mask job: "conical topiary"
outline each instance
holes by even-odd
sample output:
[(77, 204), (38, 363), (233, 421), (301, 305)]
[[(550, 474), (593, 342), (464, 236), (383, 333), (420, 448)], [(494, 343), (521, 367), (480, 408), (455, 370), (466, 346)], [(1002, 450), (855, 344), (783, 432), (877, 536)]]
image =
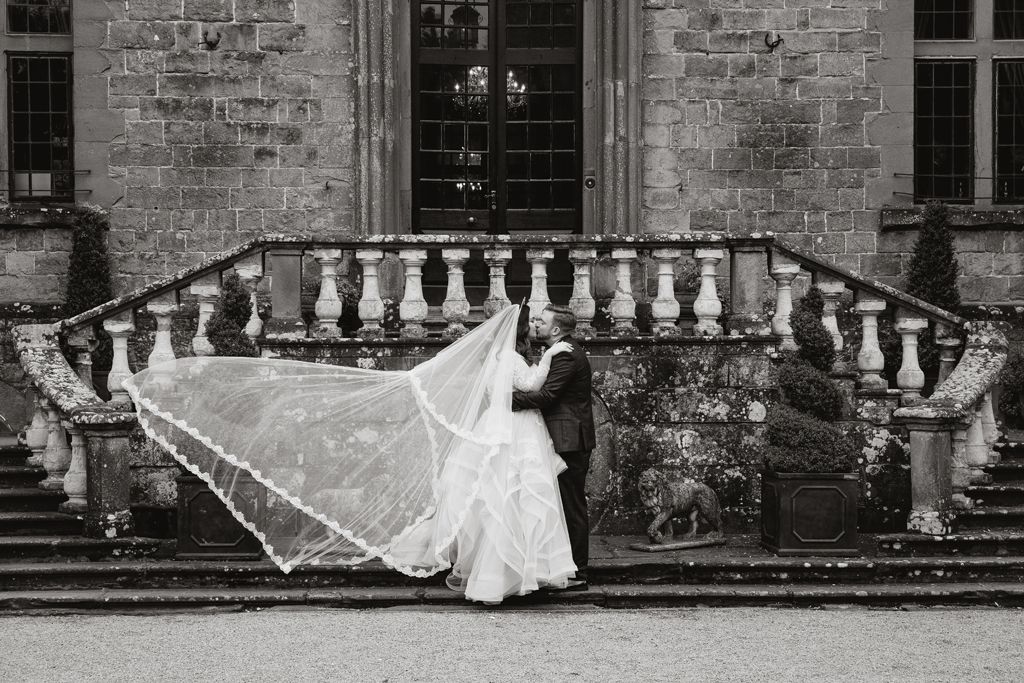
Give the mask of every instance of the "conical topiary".
[(831, 334), (823, 324), (822, 319), (824, 300), (820, 289), (812, 286), (796, 305), (790, 319), (795, 341), (798, 346), (798, 356), (823, 373), (831, 371), (836, 355), (834, 341)]
[(215, 356), (241, 356), (254, 357), (258, 355), (257, 347), (244, 331), (246, 325), (251, 315), (252, 310), (249, 292), (245, 289), (236, 273), (232, 272), (223, 279), (219, 301), (214, 312), (206, 326), (206, 335), (214, 350)]
[(947, 206), (939, 202), (929, 202), (923, 211), (921, 230), (913, 248), (913, 252), (905, 278), (905, 288), (908, 293), (943, 309), (954, 311), (961, 304), (957, 281), (959, 269), (956, 259), (953, 235), (949, 225), (949, 211)]
[(71, 317), (104, 303), (113, 298), (109, 263), (105, 234), (109, 229), (109, 222), (105, 213), (98, 209), (85, 208), (77, 210), (72, 235), (72, 246), (69, 258), (67, 286), (64, 307), (65, 317)]

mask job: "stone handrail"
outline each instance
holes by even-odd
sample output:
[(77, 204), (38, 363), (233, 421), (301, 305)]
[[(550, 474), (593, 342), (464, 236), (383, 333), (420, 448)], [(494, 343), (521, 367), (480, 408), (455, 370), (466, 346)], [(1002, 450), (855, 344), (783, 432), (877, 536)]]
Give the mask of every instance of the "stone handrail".
[(909, 530), (938, 535), (950, 533), (954, 527), (957, 509), (969, 508), (973, 504), (964, 492), (968, 486), (987, 483), (990, 476), (984, 470), (984, 466), (998, 462), (998, 453), (993, 449), (998, 437), (992, 402), (992, 388), (997, 382), (1007, 358), (1008, 342), (1003, 330), (996, 323), (967, 323), (967, 345), (958, 365), (929, 398), (898, 409), (892, 414), (895, 420), (907, 426), (911, 439), (912, 508), (908, 524)]

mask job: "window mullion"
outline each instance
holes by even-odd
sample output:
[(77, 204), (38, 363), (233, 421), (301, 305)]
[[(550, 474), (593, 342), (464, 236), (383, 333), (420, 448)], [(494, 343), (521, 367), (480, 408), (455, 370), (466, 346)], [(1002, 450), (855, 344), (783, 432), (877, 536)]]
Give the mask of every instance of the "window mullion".
[(491, 140), (493, 152), (492, 182), (493, 202), (493, 232), (507, 233), (506, 142), (507, 113), (506, 109), (507, 95), (506, 24), (506, 0), (491, 0), (494, 31), (492, 43), (494, 52), (492, 62), (492, 90), (495, 94), (492, 101), (492, 118), (493, 122)]

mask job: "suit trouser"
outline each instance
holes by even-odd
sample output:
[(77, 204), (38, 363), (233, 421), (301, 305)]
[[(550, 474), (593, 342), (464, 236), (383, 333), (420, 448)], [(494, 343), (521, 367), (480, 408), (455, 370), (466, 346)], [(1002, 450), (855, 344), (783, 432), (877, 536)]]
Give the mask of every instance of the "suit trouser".
[(589, 555), (589, 521), (585, 491), (586, 476), (589, 469), (591, 451), (568, 451), (559, 454), (567, 465), (567, 469), (560, 474), (558, 478), (560, 491), (567, 527), (573, 560), (580, 570), (579, 578), (585, 578)]

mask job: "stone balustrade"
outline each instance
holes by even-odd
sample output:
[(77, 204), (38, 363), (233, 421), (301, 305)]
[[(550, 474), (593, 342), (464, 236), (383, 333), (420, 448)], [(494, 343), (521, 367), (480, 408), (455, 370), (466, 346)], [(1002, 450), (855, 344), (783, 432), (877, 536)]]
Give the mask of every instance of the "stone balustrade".
[[(569, 306), (578, 319), (578, 336), (589, 338), (650, 339), (655, 343), (702, 339), (755, 337), (784, 351), (797, 348), (791, 323), (795, 295), (814, 281), (825, 301), (822, 321), (841, 354), (835, 371), (855, 371), (858, 391), (902, 401), (905, 410), (915, 411), (927, 384), (917, 353), (918, 337), (932, 326), (941, 357), (939, 396), (959, 396), (966, 361), (956, 362), (964, 320), (896, 290), (830, 264), (772, 235), (733, 238), (718, 234), (686, 233), (624, 236), (390, 236), (340, 241), (291, 236), (265, 236), (57, 324), (56, 329), (72, 350), (73, 369), (61, 355), (56, 337), (48, 329), (23, 328), (19, 351), (38, 392), (37, 411), (25, 436), (34, 458), (48, 470), (42, 486), (65, 490), (67, 512), (84, 512), (94, 533), (124, 533), (131, 528), (124, 455), (119, 450), (133, 421), (121, 383), (134, 372), (128, 351), (141, 315), (155, 323), (147, 365), (173, 360), (172, 324), (191, 303), (199, 305), (190, 347), (195, 356), (213, 352), (204, 330), (219, 297), (221, 276), (233, 270), (251, 293), (253, 312), (244, 331), (260, 345), (316, 338), (318, 344), (388, 345), (402, 339), (452, 340), (511, 303), (510, 291), (526, 300), (535, 315), (551, 302)], [(985, 388), (968, 403), (974, 412), (939, 423), (906, 412), (914, 455), (914, 481), (934, 482), (948, 475), (951, 502), (991, 456), (996, 434), (989, 389), (994, 379), (986, 374)], [(105, 405), (92, 390), (90, 357), (99, 325), (112, 337), (113, 363), (106, 380), (111, 401)], [(878, 333), (879, 319), (891, 319), (903, 351), (898, 371), (887, 375)], [(844, 336), (839, 315), (849, 305), (860, 324), (858, 337)], [(915, 489), (918, 520), (942, 505)], [(342, 272), (355, 287), (359, 300), (338, 296)], [(261, 317), (257, 308), (257, 285), (270, 299), (269, 316)], [(316, 284), (313, 305), (303, 301), (304, 275)], [(359, 322), (356, 328), (340, 326), (348, 305)], [(932, 533), (942, 525), (916, 520), (913, 528)], [(920, 453), (949, 450), (944, 464)], [(107, 458), (118, 467), (96, 464), (96, 457)], [(967, 345), (973, 359), (979, 347)], [(698, 283), (681, 292), (686, 281)]]

